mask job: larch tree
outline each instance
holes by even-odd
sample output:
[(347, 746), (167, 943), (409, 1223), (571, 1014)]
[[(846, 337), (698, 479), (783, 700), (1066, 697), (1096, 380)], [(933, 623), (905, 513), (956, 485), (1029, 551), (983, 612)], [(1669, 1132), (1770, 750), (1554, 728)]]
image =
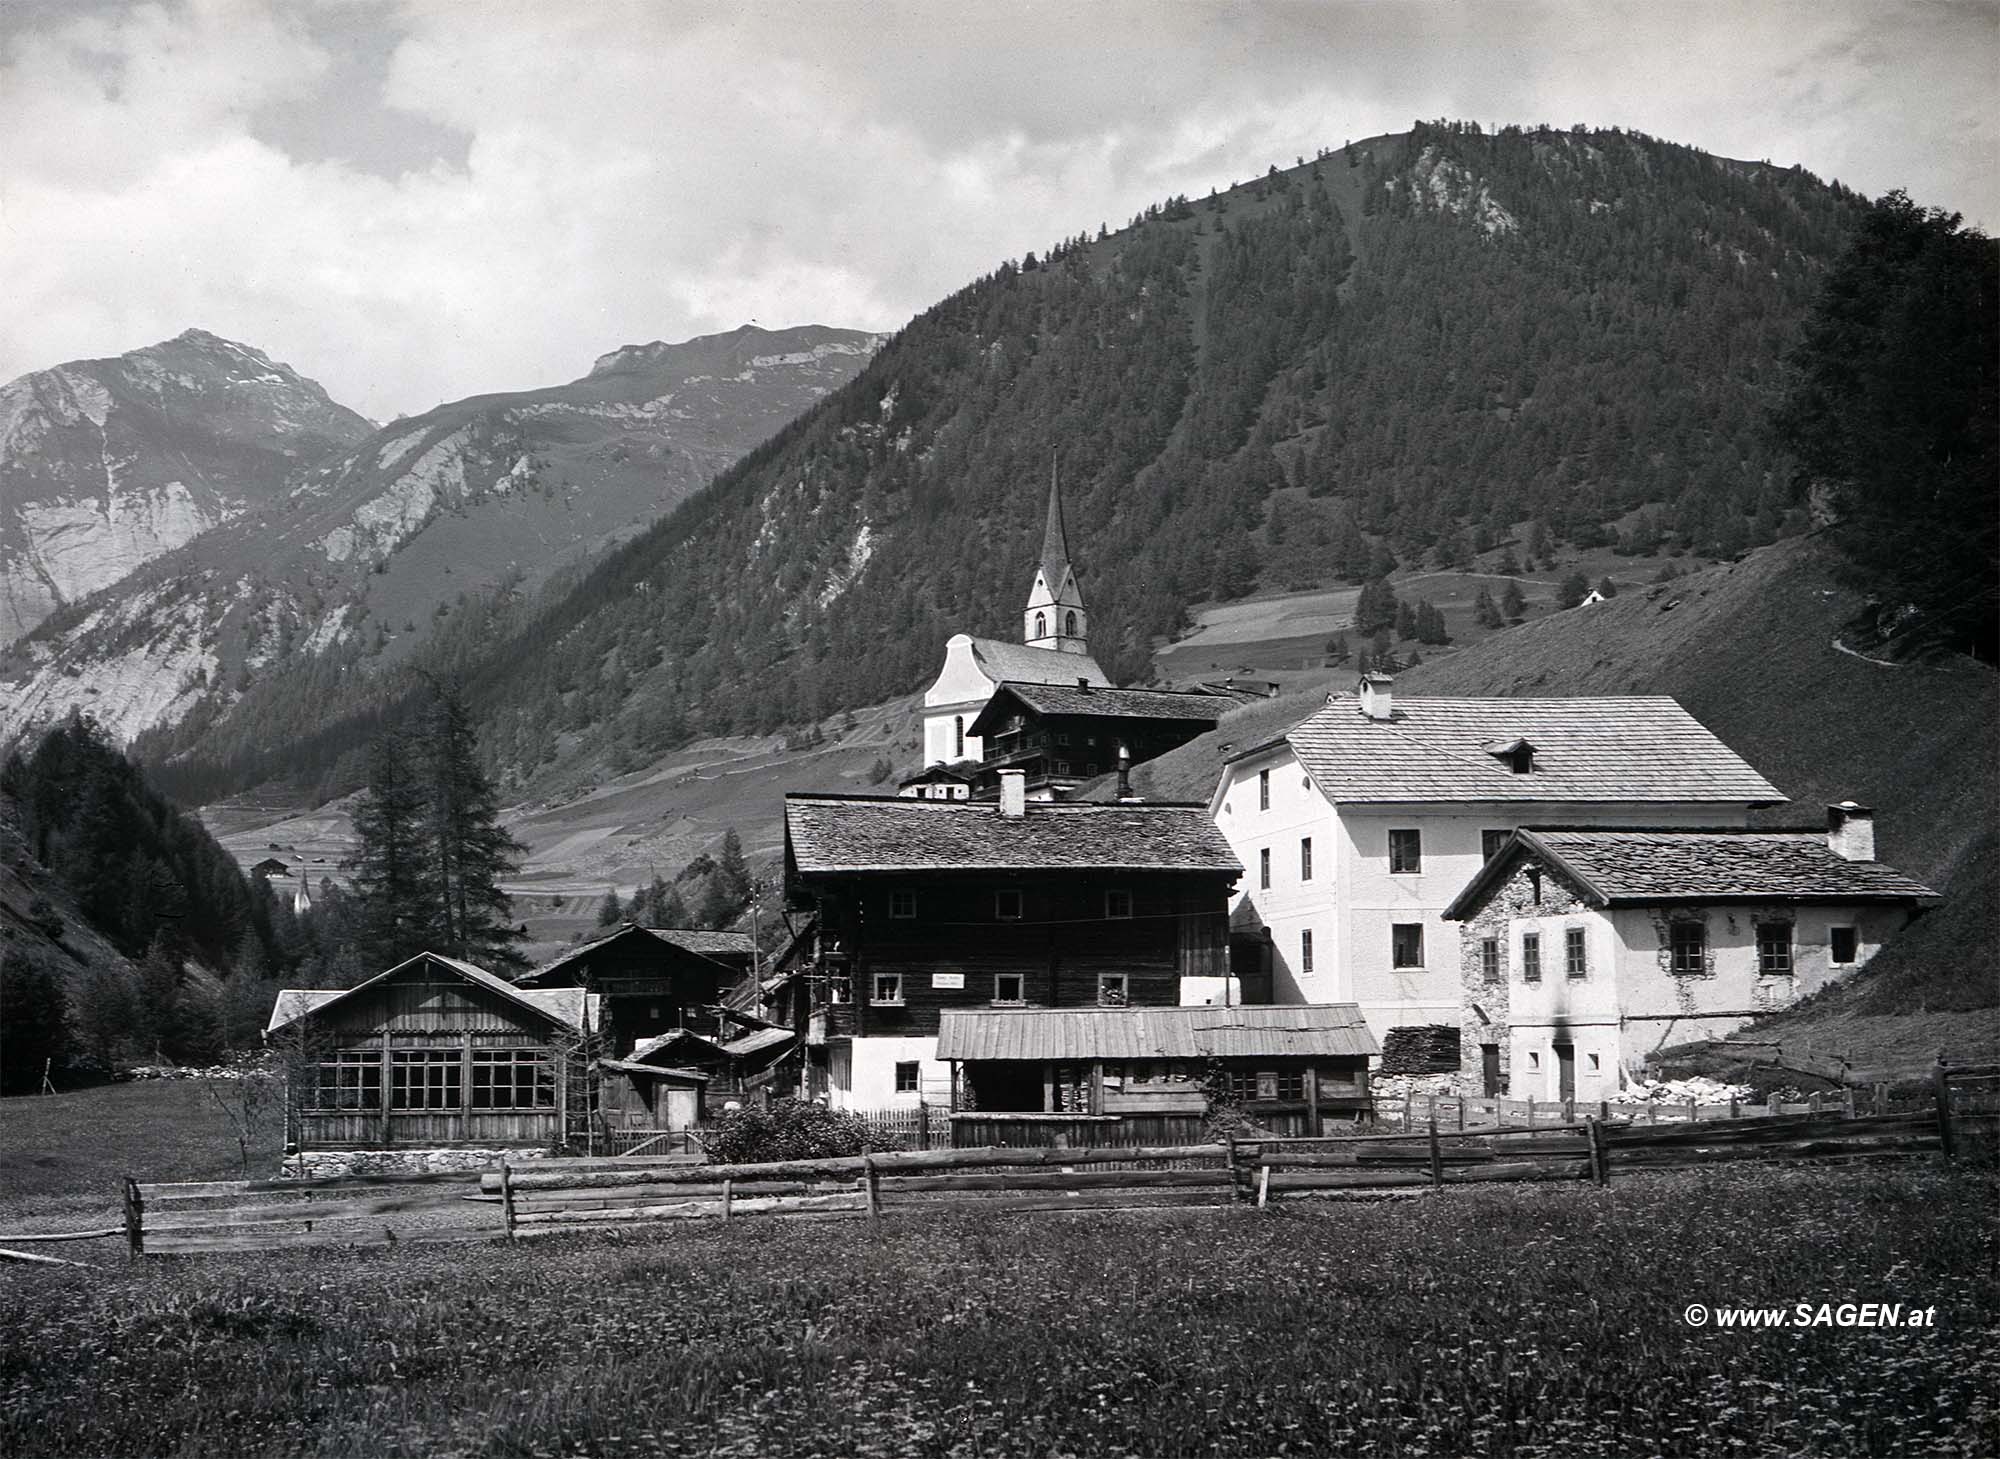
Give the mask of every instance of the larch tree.
[(353, 826), (360, 845), (346, 865), (352, 872), (352, 894), (359, 907), (354, 928), (358, 952), (366, 965), (381, 971), (425, 950), (436, 923), (433, 864), (427, 852), (426, 797), (412, 763), (411, 747), (393, 735), (383, 735), (370, 746), (368, 786), (353, 808)]
[(499, 885), (499, 879), (517, 869), (525, 848), (500, 824), (496, 792), (478, 757), (477, 737), (469, 709), (454, 688), (437, 683), (424, 730), (423, 788), (425, 795), (424, 835), (438, 951), (490, 968), (522, 969), (529, 965), (517, 946), (527, 936), (524, 928), (510, 925), (511, 900)]

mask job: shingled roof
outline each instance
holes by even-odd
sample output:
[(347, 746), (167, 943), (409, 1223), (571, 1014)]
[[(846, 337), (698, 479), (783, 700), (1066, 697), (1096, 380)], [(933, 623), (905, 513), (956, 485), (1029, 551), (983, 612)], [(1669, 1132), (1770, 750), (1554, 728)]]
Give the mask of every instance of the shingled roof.
[[(732, 956), (750, 957), (754, 950), (752, 936), (746, 932), (646, 927), (627, 922), (611, 932), (569, 949), (547, 962), (518, 976), (515, 985), (524, 987), (544, 982), (567, 969), (570, 965), (612, 942), (628, 936), (643, 936), (709, 960)], [(734, 974), (737, 970), (723, 964), (724, 974)]]
[(1001, 640), (974, 637), (969, 640), (975, 661), (992, 681), (1002, 682), (1075, 684), (1081, 677), (1097, 687), (1109, 688), (1112, 682), (1091, 655), (1037, 648)]
[(1125, 1060), (1284, 1057), (1368, 1057), (1380, 1049), (1356, 1004), (1312, 1005), (1203, 1006), (1164, 1008), (1020, 1010), (942, 1010), (936, 1055), (940, 1060)]
[(1522, 829), (1481, 870), (1442, 914), (1457, 921), (1473, 915), (1524, 860), (1534, 859), (1567, 877), (1593, 906), (1618, 906), (1726, 902), (1934, 902), (1940, 899), (1934, 890), (1881, 863), (1846, 859), (1829, 848), (1824, 833), (1813, 831)]
[(280, 990), (265, 1030), (267, 1036), (331, 1005), (360, 995), (418, 962), (427, 962), (552, 1021), (580, 1031), (594, 1024), (593, 995), (587, 996), (583, 988), (539, 990), (520, 988), (494, 974), (465, 961), (425, 951), (347, 990)]
[(1153, 803), (1131, 804), (1029, 803), (1022, 817), (1005, 817), (997, 804), (895, 797), (791, 794), (785, 799), (788, 861), (800, 874), (935, 870), (1181, 870), (1241, 874), (1242, 866), (1202, 806)]
[(1234, 698), (1205, 693), (1122, 688), (1082, 687), (1074, 683), (1052, 684), (1008, 681), (996, 685), (994, 696), (968, 730), (976, 736), (988, 733), (986, 726), (1009, 712), (1002, 696), (1010, 696), (1027, 708), (1041, 715), (1082, 716), (1213, 722), (1238, 705)]
[[(1334, 803), (1522, 802), (1728, 803), (1781, 804), (1787, 798), (1669, 696), (1562, 698), (1450, 698), (1396, 697), (1392, 719), (1376, 720), (1363, 713), (1357, 695), (1339, 694), (1284, 734), (1230, 757), (1234, 761), (1288, 743), (1323, 794)], [(1516, 775), (1496, 749), (1520, 740), (1533, 746), (1532, 771)]]

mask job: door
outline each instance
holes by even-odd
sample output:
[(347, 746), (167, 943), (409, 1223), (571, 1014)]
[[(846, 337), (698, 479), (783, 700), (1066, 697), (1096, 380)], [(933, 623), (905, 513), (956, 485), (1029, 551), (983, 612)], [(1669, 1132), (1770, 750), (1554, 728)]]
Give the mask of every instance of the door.
[(1500, 1059), (1500, 1050), (1497, 1044), (1490, 1043), (1481, 1045), (1482, 1065), (1482, 1085), (1484, 1097), (1499, 1097), (1503, 1092)]
[(1554, 1048), (1558, 1066), (1558, 1098), (1566, 1102), (1575, 1099), (1575, 1056), (1573, 1044), (1557, 1043)]

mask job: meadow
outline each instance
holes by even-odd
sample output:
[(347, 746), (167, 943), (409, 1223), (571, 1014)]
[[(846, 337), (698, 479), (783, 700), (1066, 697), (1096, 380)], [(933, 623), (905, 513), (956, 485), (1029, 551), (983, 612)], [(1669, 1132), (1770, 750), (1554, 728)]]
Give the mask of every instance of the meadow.
[[(293, 1252), (66, 1270), (0, 1269), (0, 1452), (12, 1456), (241, 1455), (1221, 1455), (1329, 1452), (1371, 1455), (1985, 1455), (2000, 1451), (1993, 1177), (1914, 1165), (1865, 1169), (1716, 1169), (1631, 1176), (1610, 1186), (1451, 1190), (1414, 1199), (1094, 1217), (965, 1215), (862, 1222), (758, 1222), (488, 1247)], [(1692, 1303), (1892, 1301), (1937, 1307), (1935, 1329), (1733, 1330), (1685, 1326), (1682, 1308)]]

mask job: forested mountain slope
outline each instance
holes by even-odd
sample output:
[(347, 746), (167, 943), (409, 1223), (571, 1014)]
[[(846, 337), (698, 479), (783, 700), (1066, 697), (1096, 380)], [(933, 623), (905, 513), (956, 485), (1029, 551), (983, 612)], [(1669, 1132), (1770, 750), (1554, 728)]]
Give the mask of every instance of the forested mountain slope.
[(193, 714), (187, 741), (198, 740), (213, 715), (233, 706), (241, 726), (274, 747), (346, 703), (366, 703), (376, 677), (444, 624), (467, 593), (530, 593), (557, 571), (644, 527), (813, 402), (849, 379), (879, 343), (871, 334), (815, 327), (770, 331), (747, 328), (685, 342), (629, 346), (599, 358), (587, 376), (563, 386), (460, 400), (394, 423), (285, 481), (264, 510), (228, 521), (62, 615), (0, 662), (0, 742), (82, 707), (121, 740)]
[[(1337, 151), (1207, 200), (1170, 200), (1116, 235), (1076, 239), (984, 278), (912, 321), (853, 381), (558, 597), (474, 609), (449, 653), (487, 715), (491, 754), (515, 780), (650, 754), (689, 735), (764, 729), (907, 692), (933, 670), (945, 635), (1015, 632), (1052, 457), (1058, 462), (1097, 656), (1121, 681), (1145, 678), (1154, 646), (1194, 601), (1306, 577), (1355, 579), (1398, 563), (1463, 561), (1524, 520), (1556, 539), (1590, 542), (1612, 531), (1730, 550), (1799, 526), (1762, 426), (1785, 351), (1847, 229), (1855, 198), (1802, 172), (1733, 162), (1624, 132), (1477, 131), (1439, 124)], [(226, 713), (148, 745), (192, 786), (225, 791), (287, 765), (321, 777), (358, 741), (337, 724), (280, 759), (255, 718)], [(388, 694), (329, 679), (319, 702), (363, 708)]]
[(213, 526), (276, 499), (292, 473), (372, 433), (373, 423), (331, 400), (318, 384), (254, 349), (193, 328), (175, 338), (113, 358), (68, 362), (0, 385), (0, 646), (22, 635), (59, 607), (92, 593)]

